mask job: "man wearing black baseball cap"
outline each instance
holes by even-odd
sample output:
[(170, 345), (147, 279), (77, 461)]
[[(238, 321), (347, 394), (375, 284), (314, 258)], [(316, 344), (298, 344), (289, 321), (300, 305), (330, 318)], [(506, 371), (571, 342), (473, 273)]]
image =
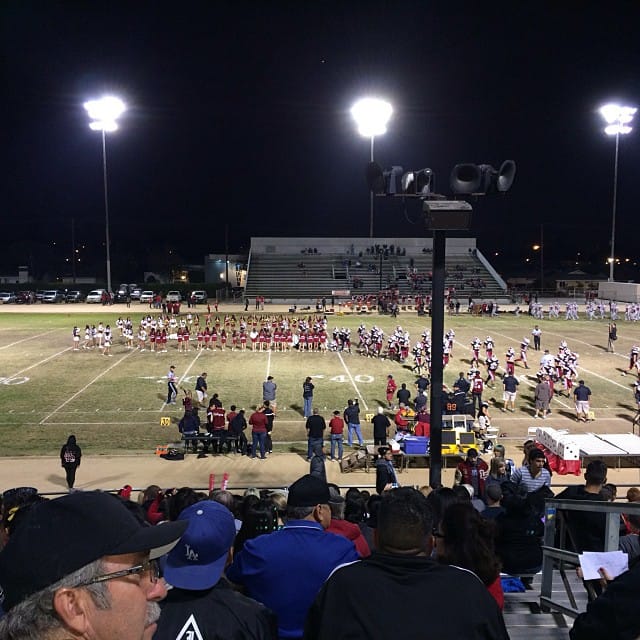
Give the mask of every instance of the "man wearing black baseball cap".
[(166, 586), (160, 577), (156, 559), (171, 549), (186, 529), (187, 522), (183, 521), (146, 528), (132, 515), (117, 497), (102, 492), (79, 492), (33, 505), (21, 518), (8, 543), (0, 554), (0, 600), (6, 615), (0, 621), (0, 638), (36, 637), (42, 640), (58, 638), (88, 639), (99, 638), (123, 638), (139, 640), (150, 640), (155, 631), (159, 610), (157, 602), (166, 596)]

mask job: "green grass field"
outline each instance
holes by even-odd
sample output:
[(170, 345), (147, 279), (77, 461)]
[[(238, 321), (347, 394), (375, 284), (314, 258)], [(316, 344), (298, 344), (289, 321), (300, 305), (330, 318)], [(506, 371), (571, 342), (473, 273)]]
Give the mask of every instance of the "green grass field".
[[(399, 384), (405, 381), (412, 390), (415, 377), (407, 365), (341, 353), (198, 352), (178, 353), (175, 341), (169, 343), (169, 352), (159, 354), (126, 350), (116, 330), (112, 358), (95, 351), (72, 351), (71, 331), (74, 324), (80, 327), (100, 321), (111, 324), (127, 310), (118, 309), (74, 310), (70, 313), (4, 313), (0, 308), (0, 456), (56, 454), (70, 432), (76, 434), (86, 453), (150, 452), (158, 444), (176, 439), (181, 404), (166, 407), (166, 375), (170, 364), (174, 364), (182, 386), (193, 390), (197, 374), (208, 371), (209, 393), (218, 392), (226, 409), (231, 403), (248, 410), (261, 400), (261, 383), (270, 373), (278, 384), (278, 433), (280, 440), (304, 440), (301, 388), (304, 377), (311, 375), (316, 385), (314, 403), (328, 418), (332, 409), (342, 409), (348, 398), (359, 397), (362, 409), (373, 411), (385, 398), (386, 375), (391, 372)], [(570, 348), (580, 354), (580, 376), (593, 391), (592, 404), (598, 419), (590, 431), (608, 423), (619, 432), (630, 432), (634, 406), (631, 376), (623, 377), (631, 345), (640, 342), (640, 325), (619, 322), (618, 354), (606, 353), (607, 322), (546, 320), (538, 322), (543, 330), (542, 346), (555, 353), (561, 339), (566, 339)], [(445, 382), (451, 383), (460, 371), (468, 371), (471, 337), (493, 335), (502, 366), (507, 346), (517, 347), (523, 336), (529, 336), (535, 320), (506, 314), (496, 318), (478, 318), (465, 315), (445, 317), (445, 327), (456, 331), (456, 344), (451, 364), (445, 371)], [(494, 421), (505, 431), (525, 430), (531, 423), (532, 387), (540, 353), (529, 351), (530, 371), (516, 365), (516, 373), (521, 379), (517, 413), (507, 418), (494, 409)], [(350, 326), (356, 343), (358, 324), (377, 324), (388, 334), (398, 323), (411, 333), (412, 342), (431, 322), (406, 312), (396, 319), (382, 316), (330, 316), (329, 327)], [(573, 418), (573, 402), (561, 397), (554, 406), (558, 418)], [(171, 418), (171, 426), (160, 426), (162, 416)], [(142, 312), (130, 314), (135, 323)], [(492, 395), (501, 400), (500, 389)]]

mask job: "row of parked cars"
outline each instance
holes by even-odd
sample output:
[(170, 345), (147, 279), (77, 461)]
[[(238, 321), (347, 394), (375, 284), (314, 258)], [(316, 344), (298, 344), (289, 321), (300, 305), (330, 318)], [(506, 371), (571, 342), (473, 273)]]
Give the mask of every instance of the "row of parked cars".
[[(0, 292), (0, 304), (14, 303), (19, 304), (32, 304), (37, 302), (48, 303), (74, 303), (78, 302), (101, 303), (105, 301), (106, 289), (93, 289), (86, 295), (79, 290), (48, 290), (9, 292)], [(116, 302), (126, 301), (128, 296), (132, 301), (149, 304), (157, 297), (157, 292), (150, 290), (142, 290), (136, 285), (121, 285), (114, 297)], [(203, 290), (193, 290), (189, 298), (197, 303), (207, 303), (207, 293)], [(165, 297), (166, 302), (180, 302), (184, 299), (179, 291), (169, 291)]]

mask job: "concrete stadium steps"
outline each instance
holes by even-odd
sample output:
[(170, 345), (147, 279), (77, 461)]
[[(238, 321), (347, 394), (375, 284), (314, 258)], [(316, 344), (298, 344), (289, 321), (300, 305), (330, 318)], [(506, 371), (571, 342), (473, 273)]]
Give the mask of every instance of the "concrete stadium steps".
[[(422, 274), (426, 275), (432, 271), (432, 254), (428, 253), (412, 256), (391, 255), (381, 261), (378, 255), (348, 256), (341, 254), (278, 254), (252, 253), (244, 295), (251, 297), (262, 295), (270, 299), (297, 300), (330, 297), (332, 290), (350, 289), (353, 294), (373, 293), (392, 284), (399, 288), (401, 295), (410, 295), (414, 293), (406, 276), (411, 263)], [(470, 254), (453, 254), (447, 257), (446, 264), (447, 275), (446, 287), (455, 287), (461, 303), (470, 295), (475, 299), (504, 299), (504, 291), (477, 257)], [(479, 289), (468, 284), (469, 280), (482, 279), (487, 286)], [(354, 289), (354, 278), (360, 279), (362, 286)], [(430, 283), (425, 280), (422, 289), (429, 291)]]

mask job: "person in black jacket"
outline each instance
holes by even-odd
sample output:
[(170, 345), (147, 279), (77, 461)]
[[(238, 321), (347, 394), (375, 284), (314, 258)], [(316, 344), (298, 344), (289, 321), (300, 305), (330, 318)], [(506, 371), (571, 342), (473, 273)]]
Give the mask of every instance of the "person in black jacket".
[(247, 454), (247, 448), (248, 442), (244, 432), (247, 428), (247, 422), (245, 416), (245, 409), (240, 409), (237, 415), (233, 418), (229, 424), (229, 431), (236, 437), (237, 447), (237, 451), (243, 455)]
[[(304, 635), (305, 640), (344, 640), (354, 638), (391, 638), (399, 635), (405, 640), (432, 638), (440, 640), (508, 640), (508, 634), (498, 605), (478, 578), (471, 572), (457, 567), (437, 564), (430, 557), (433, 544), (433, 518), (426, 498), (414, 488), (404, 487), (385, 493), (380, 501), (376, 530), (377, 550), (368, 558), (337, 568), (324, 584), (309, 611), (306, 621)], [(401, 616), (390, 614), (389, 599), (402, 603)], [(367, 587), (367, 595), (363, 597), (363, 585)]]
[(392, 450), (388, 447), (381, 447), (377, 450), (380, 456), (376, 463), (376, 490), (378, 494), (382, 494), (383, 492), (398, 486), (396, 475), (392, 460)]
[(80, 466), (82, 453), (80, 448), (77, 444), (75, 435), (70, 435), (66, 444), (62, 446), (60, 453), (61, 465), (65, 470), (66, 474), (66, 481), (69, 489), (73, 489), (75, 483), (76, 469)]
[(600, 640), (604, 638), (616, 639), (640, 637), (640, 609), (638, 605), (638, 593), (640, 593), (640, 564), (636, 564), (633, 568), (625, 572), (608, 585), (605, 591), (597, 598), (588, 604), (586, 612), (582, 613), (577, 617), (569, 634), (570, 640)]
[[(605, 543), (606, 514), (589, 511), (566, 511), (565, 515), (569, 530), (569, 541), (571, 549), (579, 553), (586, 551), (603, 551)], [(556, 496), (558, 499), (571, 500), (605, 501), (605, 497), (600, 493), (607, 480), (607, 465), (600, 460), (594, 460), (587, 465), (584, 476), (586, 484), (569, 486)]]
[(225, 567), (231, 556), (231, 551), (236, 535), (234, 516), (223, 504), (208, 500), (195, 503), (181, 512), (177, 520), (188, 520), (188, 526), (181, 539), (168, 555), (164, 570), (164, 580), (173, 587), (166, 598), (160, 603), (161, 612), (154, 640), (171, 640), (190, 637), (217, 640), (230, 638), (277, 639), (277, 629), (275, 615), (267, 608), (233, 590), (223, 574)]
[(325, 455), (324, 444), (316, 444), (313, 448), (313, 454), (310, 461), (310, 475), (314, 476), (327, 483), (325, 460)]

